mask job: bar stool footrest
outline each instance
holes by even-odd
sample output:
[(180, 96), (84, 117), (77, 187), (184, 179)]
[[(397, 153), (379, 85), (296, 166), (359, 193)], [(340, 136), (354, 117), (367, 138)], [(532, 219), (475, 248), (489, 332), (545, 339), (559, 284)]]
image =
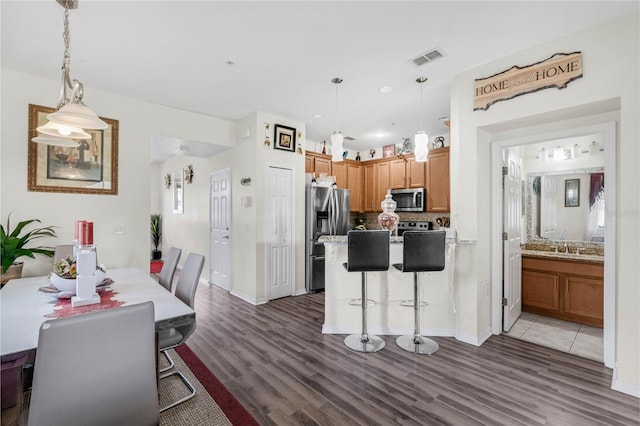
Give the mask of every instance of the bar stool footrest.
[(344, 340), (345, 345), (349, 348), (355, 351), (362, 352), (368, 352), (366, 353), (376, 352), (384, 348), (385, 344), (384, 340), (377, 336), (368, 333), (368, 338), (364, 343), (362, 334), (353, 334), (348, 336)]
[(416, 337), (412, 335), (404, 335), (406, 336), (401, 336), (396, 339), (396, 344), (401, 348), (406, 351), (419, 354), (423, 354), (430, 355), (438, 351), (439, 347), (438, 343), (431, 339), (423, 336), (418, 336), (419, 343), (415, 342)]
[[(348, 304), (351, 306), (362, 306), (362, 298), (357, 298), (349, 301)], [(376, 301), (372, 299), (367, 299), (367, 306), (372, 306), (377, 304), (377, 301)]]
[[(408, 300), (404, 300), (400, 301), (399, 305), (403, 307), (409, 307), (413, 308), (414, 306), (414, 300), (412, 299), (406, 299)], [(425, 301), (421, 301), (419, 304), (419, 307), (424, 307), (429, 306), (429, 303)]]

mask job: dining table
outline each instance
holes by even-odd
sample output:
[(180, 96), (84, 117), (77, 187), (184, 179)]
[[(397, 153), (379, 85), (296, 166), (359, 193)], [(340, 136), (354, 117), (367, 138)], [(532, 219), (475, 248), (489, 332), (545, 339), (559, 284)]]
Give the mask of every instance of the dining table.
[(0, 290), (0, 354), (3, 358), (19, 353), (37, 349), (40, 326), (47, 320), (71, 316), (150, 301), (154, 303), (156, 331), (189, 324), (195, 322), (195, 311), (152, 278), (149, 273), (138, 268), (129, 267), (107, 270), (106, 277), (112, 282), (98, 291), (100, 303), (72, 308), (70, 299), (59, 293), (54, 293), (48, 276), (31, 277), (11, 280)]

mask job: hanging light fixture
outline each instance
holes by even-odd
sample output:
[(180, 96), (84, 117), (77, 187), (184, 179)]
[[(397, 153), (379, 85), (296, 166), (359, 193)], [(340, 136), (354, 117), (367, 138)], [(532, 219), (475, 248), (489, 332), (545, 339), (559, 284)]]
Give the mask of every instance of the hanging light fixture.
[(331, 135), (332, 149), (332, 162), (339, 162), (343, 160), (343, 154), (344, 150), (343, 143), (343, 136), (339, 130), (338, 119), (338, 85), (344, 80), (336, 77), (330, 81), (336, 85), (336, 131)]
[[(423, 162), (427, 161), (428, 149), (428, 136), (423, 130), (419, 130), (414, 136), (415, 148), (415, 162)], [(427, 81), (427, 77), (420, 77), (416, 79), (416, 82), (420, 83), (421, 92), (420, 115), (420, 128), (423, 129), (423, 83)]]
[[(88, 139), (92, 137), (82, 129), (106, 129), (109, 125), (100, 119), (95, 112), (82, 103), (83, 91), (83, 84), (77, 80), (72, 80), (70, 76), (70, 63), (69, 44), (70, 40), (69, 23), (69, 9), (77, 8), (77, 0), (57, 0), (65, 8), (64, 17), (64, 29), (63, 38), (65, 46), (62, 70), (62, 77), (59, 100), (56, 111), (47, 116), (49, 121), (46, 125), (38, 127), (39, 136), (32, 138), (32, 142), (60, 145), (64, 143), (68, 146), (75, 139)], [(67, 142), (61, 142), (64, 138)]]

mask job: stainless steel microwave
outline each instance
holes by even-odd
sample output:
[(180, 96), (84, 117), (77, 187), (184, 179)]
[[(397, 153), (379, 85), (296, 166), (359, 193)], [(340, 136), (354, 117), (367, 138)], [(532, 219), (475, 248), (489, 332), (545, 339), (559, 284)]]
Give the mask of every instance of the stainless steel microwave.
[(410, 189), (392, 189), (391, 193), (393, 200), (397, 203), (396, 212), (424, 212), (426, 207), (425, 188), (412, 188)]

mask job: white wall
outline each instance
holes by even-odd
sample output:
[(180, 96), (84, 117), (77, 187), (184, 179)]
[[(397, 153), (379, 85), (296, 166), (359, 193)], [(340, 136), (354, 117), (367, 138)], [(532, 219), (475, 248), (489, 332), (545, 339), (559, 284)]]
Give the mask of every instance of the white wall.
[[(161, 206), (158, 212), (162, 214), (163, 222), (163, 239), (162, 243), (163, 257), (167, 254), (169, 248), (173, 246), (183, 249), (178, 265), (183, 265), (189, 253), (193, 252), (205, 256), (205, 263), (203, 267), (202, 278), (209, 279), (210, 256), (209, 237), (209, 178), (210, 168), (208, 159), (185, 156), (174, 156), (160, 164), (160, 171), (158, 179), (151, 184), (161, 190)], [(191, 184), (183, 182), (183, 214), (173, 213), (173, 192), (176, 174), (181, 174), (188, 165), (193, 165), (194, 177)], [(164, 185), (164, 176), (168, 173), (172, 174), (172, 186), (167, 190)]]
[[(616, 357), (617, 367), (614, 373), (614, 388), (637, 394), (640, 389), (640, 346), (638, 301), (640, 297), (638, 279), (640, 275), (639, 256), (640, 228), (639, 224), (640, 198), (638, 162), (640, 158), (639, 101), (639, 21), (636, 13), (527, 50), (458, 75), (452, 87), (451, 134), (451, 164), (452, 226), (457, 227), (459, 238), (479, 240), (473, 269), (469, 280), (456, 283), (468, 299), (477, 290), (478, 317), (469, 319), (465, 326), (469, 333), (480, 333), (490, 322), (489, 300), (482, 296), (481, 284), (490, 279), (491, 251), (491, 236), (489, 232), (492, 213), (498, 207), (491, 203), (491, 144), (509, 131), (534, 126), (541, 131), (565, 128), (581, 120), (593, 124), (600, 122), (590, 118), (619, 108), (617, 158), (617, 173), (615, 177), (618, 191), (617, 204), (606, 209), (616, 216)], [(492, 105), (488, 111), (473, 111), (474, 79), (489, 76), (514, 66), (532, 64), (559, 52), (572, 52), (578, 50), (583, 54), (584, 76), (563, 90), (546, 89)]]
[[(269, 166), (288, 168), (293, 170), (293, 189), (295, 225), (293, 229), (295, 258), (295, 294), (304, 293), (304, 155), (273, 149), (273, 130), (276, 123), (295, 128), (302, 138), (298, 137), (295, 145), (307, 149), (305, 124), (267, 113), (259, 111), (237, 123), (236, 148), (210, 158), (210, 167), (212, 171), (228, 168), (232, 169), (232, 251), (233, 255), (230, 292), (252, 303), (262, 303), (266, 301), (265, 276), (266, 271), (265, 256), (265, 222), (268, 199), (267, 174)], [(269, 134), (272, 145), (268, 148), (264, 147), (264, 123), (270, 123)], [(250, 207), (240, 207), (240, 196), (249, 196), (252, 200)], [(247, 186), (240, 185), (240, 178), (250, 177), (253, 181)], [(251, 136), (244, 137), (248, 128)]]
[[(233, 145), (234, 124), (229, 121), (142, 102), (92, 89), (89, 81), (85, 82), (85, 103), (102, 116), (119, 120), (119, 194), (114, 196), (98, 195), (27, 192), (28, 103), (54, 107), (58, 97), (59, 80), (49, 80), (10, 70), (2, 69), (1, 117), (2, 123), (0, 148), (1, 156), (1, 195), (0, 218), (4, 223), (9, 212), (14, 211), (13, 220), (40, 218), (44, 225), (57, 225), (59, 238), (44, 242), (51, 245), (71, 243), (74, 237), (74, 221), (79, 218), (94, 221), (94, 240), (98, 247), (100, 262), (109, 267), (136, 266), (148, 271), (150, 254), (150, 237), (149, 216), (151, 209), (150, 139), (153, 134), (170, 135), (187, 139)], [(43, 275), (50, 272), (52, 259), (39, 257), (36, 261), (26, 259), (23, 276)], [(115, 235), (115, 227), (125, 227), (124, 235)]]

